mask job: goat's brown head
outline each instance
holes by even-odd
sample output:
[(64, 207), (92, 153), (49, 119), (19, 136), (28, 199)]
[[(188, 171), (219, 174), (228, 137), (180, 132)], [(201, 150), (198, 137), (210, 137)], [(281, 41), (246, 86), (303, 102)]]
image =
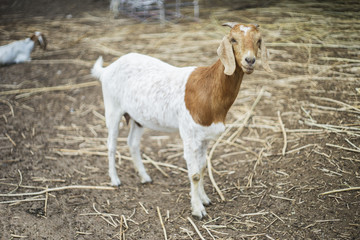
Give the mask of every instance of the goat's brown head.
[(272, 72), (267, 62), (267, 57), (268, 53), (263, 40), (259, 29), (259, 25), (255, 24), (242, 24), (231, 22), (223, 24), (223, 26), (229, 26), (231, 29), (230, 33), (224, 37), (217, 51), (219, 57), (221, 61), (225, 68), (224, 73), (227, 75), (232, 75), (234, 72), (237, 66), (241, 67), (244, 72), (248, 74), (253, 73), (256, 63), (256, 57), (259, 48), (261, 51), (261, 56), (262, 64), (265, 70), (269, 72)]
[(44, 35), (40, 32), (35, 32), (30, 38), (30, 39), (35, 42), (34, 43), (39, 45), (43, 50), (46, 50), (47, 44), (47, 40)]

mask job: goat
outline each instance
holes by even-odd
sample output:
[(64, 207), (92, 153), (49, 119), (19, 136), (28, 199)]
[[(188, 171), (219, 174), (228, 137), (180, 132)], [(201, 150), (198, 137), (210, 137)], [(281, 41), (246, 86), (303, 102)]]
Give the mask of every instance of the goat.
[(204, 205), (210, 204), (210, 200), (205, 192), (203, 180), (206, 167), (206, 153), (209, 140), (213, 139), (225, 130), (225, 119), (228, 111), (238, 94), (244, 73), (249, 74), (254, 71), (258, 49), (261, 49), (262, 65), (269, 73), (271, 70), (267, 62), (267, 50), (261, 36), (259, 25), (247, 24), (227, 23), (223, 25), (231, 27), (230, 33), (223, 38), (217, 52), (219, 59), (216, 63), (208, 67), (188, 67), (178, 68), (152, 57), (135, 53), (130, 53), (121, 57), (105, 68), (102, 67), (103, 61), (101, 55), (92, 68), (92, 75), (101, 80), (105, 110), (106, 125), (108, 129), (108, 149), (109, 171), (112, 185), (119, 186), (120, 182), (115, 167), (116, 144), (120, 120), (123, 115), (130, 124), (130, 131), (127, 142), (129, 146), (134, 165), (140, 176), (142, 183), (151, 182), (151, 178), (147, 173), (142, 162), (139, 145), (144, 128), (148, 128), (161, 131), (178, 131), (183, 141), (184, 155), (187, 165), (191, 188), (191, 200), (192, 214), (200, 218), (206, 216)]
[(0, 64), (8, 64), (19, 63), (27, 61), (30, 61), (31, 59), (30, 55), (35, 46), (35, 44), (37, 44), (44, 50), (45, 50), (47, 45), (47, 41), (44, 35), (40, 32), (35, 32), (32, 36), (23, 40), (16, 41), (6, 45), (2, 46), (0, 46)]

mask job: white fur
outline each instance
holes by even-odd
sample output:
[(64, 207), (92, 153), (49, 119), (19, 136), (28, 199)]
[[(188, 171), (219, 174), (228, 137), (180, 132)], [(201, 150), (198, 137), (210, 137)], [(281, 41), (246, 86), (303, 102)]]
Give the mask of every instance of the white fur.
[(240, 25), (240, 31), (243, 31), (245, 36), (246, 36), (247, 32), (251, 29), (250, 27), (246, 27), (242, 25)]
[[(206, 153), (208, 141), (218, 136), (225, 128), (224, 123), (218, 123), (208, 126), (201, 126), (194, 121), (185, 105), (185, 87), (190, 74), (194, 71), (195, 67), (178, 68), (151, 57), (135, 53), (131, 53), (121, 57), (106, 68), (102, 68), (102, 57), (97, 60), (92, 70), (93, 76), (99, 78), (102, 84), (105, 109), (106, 122), (108, 129), (108, 142), (109, 174), (113, 185), (119, 185), (120, 181), (116, 172), (115, 165), (116, 141), (118, 133), (118, 128), (121, 117), (126, 113), (131, 116), (131, 129), (128, 139), (128, 143), (135, 167), (139, 173), (142, 182), (150, 182), (151, 180), (144, 167), (141, 158), (139, 146), (143, 128), (138, 125), (148, 128), (161, 131), (179, 131), (184, 144), (184, 157), (187, 163), (189, 177), (191, 184), (191, 202), (193, 215), (201, 218), (207, 214), (203, 205), (211, 203), (204, 190), (203, 177), (206, 165)], [(197, 175), (199, 179), (195, 180)]]
[(9, 44), (2, 46), (0, 46), (0, 64), (6, 64), (19, 63), (27, 61), (30, 61), (31, 59), (30, 55), (34, 47), (34, 42), (30, 38), (26, 38), (26, 39), (18, 41), (13, 42)]

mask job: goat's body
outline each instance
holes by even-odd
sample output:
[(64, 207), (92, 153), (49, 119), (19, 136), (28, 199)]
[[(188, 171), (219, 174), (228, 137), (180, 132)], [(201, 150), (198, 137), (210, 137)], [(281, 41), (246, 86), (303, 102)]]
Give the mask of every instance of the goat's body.
[(30, 38), (26, 38), (26, 39), (13, 42), (9, 44), (2, 46), (0, 46), (0, 64), (6, 64), (19, 63), (31, 60), (30, 55), (34, 47), (34, 42)]
[(206, 164), (206, 153), (208, 141), (218, 136), (225, 129), (224, 122), (213, 123), (208, 126), (203, 126), (195, 122), (185, 104), (185, 91), (190, 76), (197, 67), (190, 67), (178, 68), (151, 57), (134, 53), (123, 56), (106, 68), (102, 68), (102, 59), (98, 59), (93, 68), (92, 74), (101, 80), (104, 100), (106, 122), (108, 129), (109, 173), (113, 185), (119, 185), (120, 181), (117, 175), (115, 167), (116, 140), (118, 133), (118, 128), (121, 117), (127, 113), (131, 119), (131, 127), (128, 139), (128, 143), (134, 163), (143, 183), (151, 181), (142, 163), (139, 146), (144, 127), (155, 130), (171, 132), (179, 130), (184, 146), (184, 157), (187, 162), (189, 177), (198, 179), (195, 184), (191, 184), (193, 214), (200, 217), (206, 215), (204, 204), (209, 204), (210, 200), (206, 195), (203, 185), (203, 177)]

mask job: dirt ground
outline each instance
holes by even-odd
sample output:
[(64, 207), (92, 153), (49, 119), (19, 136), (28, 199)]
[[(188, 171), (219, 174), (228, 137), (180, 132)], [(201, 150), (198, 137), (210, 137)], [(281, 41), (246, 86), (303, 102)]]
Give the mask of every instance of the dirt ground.
[[(202, 2), (199, 22), (191, 20), (191, 9), (185, 9), (183, 19), (172, 19), (162, 25), (152, 20), (141, 22), (122, 15), (115, 20), (108, 10), (108, 1), (93, 0), (73, 1), (27, 0), (0, 1), (0, 45), (25, 38), (35, 31), (42, 31), (48, 39), (48, 50), (34, 49), (31, 62), (0, 67), (0, 239), (164, 239), (164, 228), (168, 239), (216, 239), (360, 239), (360, 35), (359, 1), (266, 1), (227, 1), (222, 5), (212, 5), (210, 0)], [(260, 24), (270, 55), (271, 74), (264, 71), (259, 65), (254, 73), (245, 77), (238, 96), (227, 117), (227, 133), (222, 136), (211, 157), (214, 178), (225, 198), (223, 202), (207, 175), (205, 188), (213, 204), (206, 208), (209, 217), (199, 220), (191, 217), (189, 183), (182, 154), (181, 139), (177, 133), (169, 134), (147, 130), (142, 140), (142, 149), (146, 167), (154, 183), (142, 185), (129, 159), (126, 138), (129, 128), (124, 122), (119, 134), (117, 169), (123, 185), (114, 190), (96, 189), (109, 187), (106, 147), (107, 131), (105, 125), (101, 87), (89, 74), (92, 65), (99, 55), (103, 55), (106, 66), (127, 52), (137, 52), (154, 56), (176, 66), (209, 65), (217, 60), (216, 50), (221, 39), (230, 30), (220, 25), (229, 21)], [(72, 189), (73, 186), (85, 186), (84, 189)]]

